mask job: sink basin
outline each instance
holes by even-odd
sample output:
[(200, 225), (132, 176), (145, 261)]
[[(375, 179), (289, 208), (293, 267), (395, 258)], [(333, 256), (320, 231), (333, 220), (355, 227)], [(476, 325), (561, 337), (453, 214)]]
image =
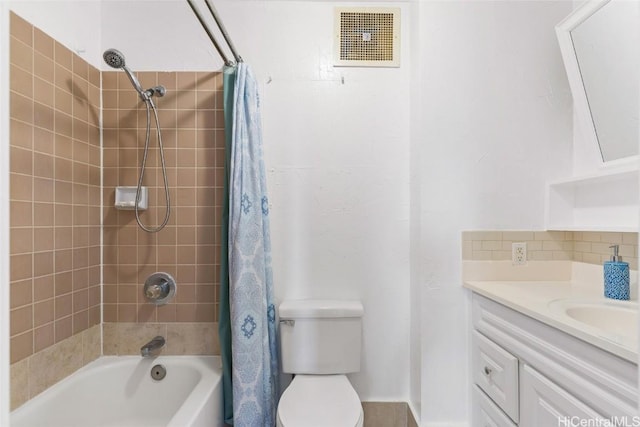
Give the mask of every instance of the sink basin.
[(629, 308), (606, 306), (580, 306), (576, 307), (567, 308), (566, 313), (569, 317), (586, 324), (620, 335), (636, 336), (631, 329), (637, 330), (638, 314), (637, 310)]
[(638, 304), (634, 302), (622, 301), (594, 300), (563, 299), (553, 301), (549, 304), (549, 308), (556, 313), (565, 315), (572, 319), (597, 329), (614, 338), (618, 337), (627, 340), (637, 341), (638, 337)]

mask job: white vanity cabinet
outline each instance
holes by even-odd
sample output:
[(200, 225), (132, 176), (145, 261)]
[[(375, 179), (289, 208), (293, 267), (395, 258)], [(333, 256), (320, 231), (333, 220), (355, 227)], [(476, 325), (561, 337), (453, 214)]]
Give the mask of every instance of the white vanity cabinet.
[(484, 427), (544, 427), (561, 425), (558, 418), (575, 417), (586, 420), (600, 418), (625, 417), (631, 418), (637, 414), (637, 365), (480, 295), (473, 293), (472, 304), (473, 330), (472, 334), (473, 426)]
[(477, 385), (473, 385), (473, 400), (474, 404), (473, 409), (473, 414), (472, 427), (515, 427), (516, 425)]
[(558, 420), (569, 420), (573, 417), (584, 420), (594, 420), (606, 417), (598, 413), (558, 386), (528, 365), (523, 365), (520, 374), (520, 399), (522, 403), (522, 420), (519, 426), (526, 427), (533, 427), (563, 425), (570, 425), (569, 423), (563, 424)]
[(474, 383), (490, 397), (511, 419), (517, 422), (519, 417), (518, 394), (518, 359), (476, 331), (473, 331), (473, 339), (472, 354), (473, 366), (472, 370)]

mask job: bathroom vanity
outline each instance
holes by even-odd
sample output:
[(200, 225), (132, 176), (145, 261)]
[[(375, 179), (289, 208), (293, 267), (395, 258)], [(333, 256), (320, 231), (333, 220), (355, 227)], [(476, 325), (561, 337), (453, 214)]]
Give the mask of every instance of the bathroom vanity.
[(486, 270), (479, 280), (468, 280), (474, 274), (466, 274), (464, 286), (472, 291), (471, 373), (473, 385), (473, 426), (560, 426), (583, 420), (625, 418), (631, 424), (637, 414), (637, 303), (606, 300), (595, 280), (585, 279), (582, 263), (567, 263), (560, 267), (560, 280), (539, 280), (545, 273), (536, 273), (524, 280), (514, 280), (508, 273), (498, 280), (487, 280)]

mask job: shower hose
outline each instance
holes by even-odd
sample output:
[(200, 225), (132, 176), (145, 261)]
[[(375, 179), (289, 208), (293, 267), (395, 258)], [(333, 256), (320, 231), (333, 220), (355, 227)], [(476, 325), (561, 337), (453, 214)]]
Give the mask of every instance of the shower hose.
[[(147, 120), (144, 152), (142, 160), (140, 173), (136, 192), (135, 215), (137, 223), (144, 231), (151, 233), (156, 233), (163, 229), (169, 221), (170, 213), (170, 197), (163, 145), (161, 131), (156, 107), (151, 97), (144, 99), (146, 108), (146, 116)], [(139, 208), (140, 195), (144, 177), (150, 142), (151, 126), (151, 111), (153, 111), (156, 127), (157, 137), (160, 155), (163, 177), (165, 194), (166, 206), (165, 216), (163, 221), (159, 226), (154, 228), (145, 226), (140, 219)]]

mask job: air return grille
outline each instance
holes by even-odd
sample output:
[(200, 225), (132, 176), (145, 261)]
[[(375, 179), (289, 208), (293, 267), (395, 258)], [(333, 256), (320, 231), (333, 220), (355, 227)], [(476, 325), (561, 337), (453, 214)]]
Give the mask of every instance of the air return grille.
[(399, 48), (400, 8), (336, 8), (335, 15), (336, 29), (334, 55), (334, 65), (339, 66), (380, 67), (399, 67)]

